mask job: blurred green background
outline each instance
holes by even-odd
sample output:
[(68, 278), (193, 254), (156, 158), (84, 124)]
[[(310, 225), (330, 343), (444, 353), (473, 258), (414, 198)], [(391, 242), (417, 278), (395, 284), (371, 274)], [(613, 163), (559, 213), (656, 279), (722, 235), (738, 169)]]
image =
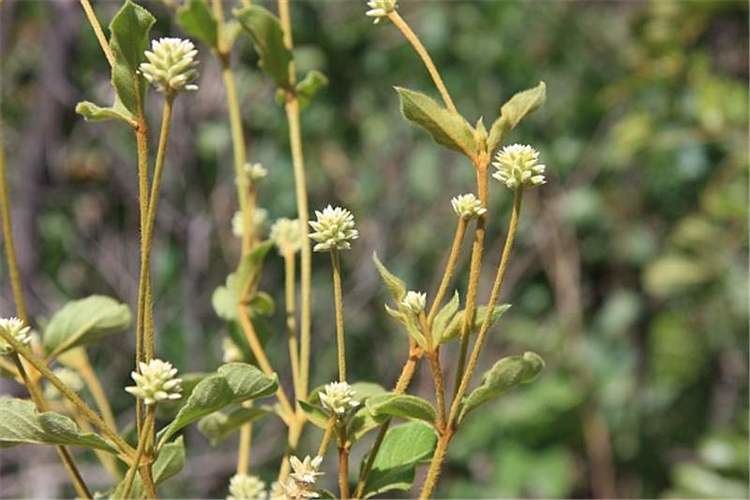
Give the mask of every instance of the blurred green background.
[[(479, 372), (502, 356), (534, 349), (548, 361), (542, 376), (469, 419), (453, 443), (437, 495), (445, 497), (748, 497), (748, 9), (746, 1), (656, 1), (648, 2), (403, 1), (400, 10), (432, 54), (460, 110), (472, 123), (481, 115), (491, 124), (507, 97), (544, 79), (548, 101), (507, 139), (534, 145), (549, 168), (548, 184), (529, 195), (502, 300), (514, 305), (493, 330)], [(370, 258), (373, 251), (414, 289), (435, 290), (455, 225), (449, 198), (474, 189), (473, 170), (460, 155), (446, 152), (400, 117), (394, 84), (438, 95), (414, 53), (389, 22), (373, 26), (363, 1), (322, 0), (292, 3), (298, 68), (323, 70), (331, 83), (302, 114), (312, 208), (339, 203), (353, 211), (363, 236), (344, 257), (346, 313), (351, 379), (393, 384), (406, 354), (406, 337), (383, 311), (385, 293)], [(138, 222), (134, 146), (131, 134), (118, 124), (86, 124), (73, 110), (79, 100), (109, 101), (108, 67), (76, 1), (6, 1), (0, 5), (2, 109), (20, 264), (32, 315), (41, 321), (69, 299), (102, 292), (133, 304), (137, 293)], [(159, 353), (185, 371), (211, 370), (221, 362), (225, 325), (214, 313), (209, 297), (236, 263), (239, 242), (231, 235), (230, 218), (235, 209), (230, 137), (218, 64), (202, 46), (200, 91), (178, 99), (157, 230), (154, 264)], [(271, 219), (296, 214), (285, 117), (246, 37), (234, 51), (250, 157), (270, 170), (259, 196)], [(0, 497), (70, 495), (53, 449), (25, 446), (0, 453)], [(190, 430), (188, 467), (164, 488), (165, 496), (222, 497), (234, 468), (236, 438), (212, 449), (200, 434)], [(324, 255), (314, 257), (313, 387), (333, 378), (336, 370), (329, 265)], [(123, 391), (131, 368), (133, 337), (122, 335), (90, 350), (123, 426), (132, 419), (130, 396)], [(488, 254), (479, 296), (486, 298), (504, 234), (510, 200), (507, 190), (492, 181)], [(269, 420), (256, 427), (252, 467), (270, 482), (283, 449), (282, 427)], [(286, 384), (288, 376), (282, 314), (276, 313), (268, 349)], [(282, 261), (271, 256), (261, 285), (283, 304)], [(168, 6), (144, 3), (159, 19), (153, 36), (180, 34)], [(0, 311), (6, 317), (14, 308), (3, 263)], [(109, 485), (93, 460), (83, 473), (100, 490)], [(420, 371), (412, 384), (413, 392), (432, 397), (428, 373)], [(107, 1), (94, 4), (104, 25), (120, 5)], [(301, 449), (313, 450), (320, 432), (309, 427)], [(152, 92), (152, 123), (157, 124), (161, 97)], [(443, 355), (452, 369), (456, 356), (454, 344)], [(5, 381), (1, 391), (22, 394), (20, 387)], [(458, 283), (465, 283), (468, 263), (464, 258)]]

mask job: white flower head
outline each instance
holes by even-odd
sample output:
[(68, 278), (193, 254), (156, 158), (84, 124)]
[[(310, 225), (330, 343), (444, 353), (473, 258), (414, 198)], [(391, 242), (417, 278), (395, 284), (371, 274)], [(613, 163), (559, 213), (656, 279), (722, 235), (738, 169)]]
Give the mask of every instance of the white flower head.
[(390, 13), (397, 9), (397, 0), (367, 0), (367, 6), (371, 9), (366, 12), (366, 16), (374, 17), (374, 24), (378, 24), (382, 17), (386, 17)]
[(134, 371), (130, 374), (137, 385), (126, 387), (125, 390), (138, 398), (143, 399), (145, 405), (151, 405), (164, 400), (175, 400), (181, 398), (182, 386), (181, 388), (182, 379), (174, 377), (177, 373), (177, 369), (173, 367), (171, 363), (163, 361), (159, 359), (152, 359), (148, 363), (142, 362), (139, 363), (140, 373)]
[[(8, 318), (0, 318), (0, 329), (9, 334), (16, 340), (26, 346), (29, 346), (31, 342), (31, 328), (25, 325), (23, 321), (16, 317), (12, 317)], [(0, 337), (0, 355), (7, 355), (15, 351), (12, 346)]]
[[(256, 207), (253, 211), (253, 230), (256, 235), (262, 232), (268, 217), (268, 212), (265, 208)], [(241, 238), (244, 231), (244, 224), (242, 211), (236, 211), (233, 216), (231, 222), (232, 232), (234, 236)]]
[(249, 179), (252, 183), (256, 183), (264, 179), (267, 175), (267, 169), (263, 167), (261, 163), (246, 163), (244, 166), (244, 170)]
[(515, 189), (521, 186), (537, 186), (546, 183), (544, 173), (546, 168), (545, 165), (536, 163), (540, 154), (532, 147), (528, 145), (515, 144), (503, 147), (496, 155), (493, 165), (496, 169), (493, 177), (506, 185), (509, 189)]
[(347, 382), (334, 382), (326, 385), (324, 389), (319, 395), (322, 405), (333, 413), (337, 417), (342, 417), (350, 410), (360, 405), (360, 402), (354, 399), (356, 393)]
[(238, 362), (243, 361), (244, 357), (242, 352), (235, 342), (229, 337), (223, 337), (222, 343), (223, 363)]
[(275, 221), (270, 230), (270, 238), (278, 248), (280, 253), (284, 254), (289, 252), (293, 253), (299, 250), (303, 243), (303, 228), (298, 219), (279, 218)]
[(229, 494), (226, 500), (266, 500), (267, 496), (265, 491), (266, 483), (256, 476), (244, 474), (236, 474), (230, 479), (229, 488)]
[(313, 249), (315, 251), (324, 251), (336, 249), (340, 250), (351, 248), (351, 241), (359, 237), (359, 233), (356, 228), (353, 216), (348, 210), (340, 207), (333, 208), (330, 204), (322, 211), (316, 211), (317, 221), (308, 222), (315, 232), (309, 234), (309, 237), (317, 242)]
[(183, 90), (197, 90), (198, 86), (192, 83), (197, 79), (198, 73), (196, 68), (197, 64), (196, 57), (197, 51), (191, 41), (177, 38), (163, 38), (156, 40), (152, 40), (151, 50), (146, 50), (145, 55), (148, 62), (141, 63), (139, 69), (144, 78), (156, 87), (159, 92), (171, 93)]
[(320, 494), (312, 487), (301, 484), (290, 478), (285, 483), (280, 483), (277, 492), (272, 494), (271, 498), (282, 500), (301, 500), (319, 498)]
[(402, 300), (401, 305), (414, 314), (417, 315), (421, 314), (424, 310), (426, 306), (426, 293), (413, 291), (408, 291)]
[[(77, 372), (68, 368), (62, 367), (53, 370), (54, 375), (58, 378), (69, 388), (75, 392), (80, 392), (84, 387), (84, 382)], [(47, 383), (44, 390), (44, 394), (46, 399), (50, 400), (59, 398), (61, 394), (57, 388), (50, 383)]]
[(298, 486), (310, 488), (315, 485), (317, 478), (325, 473), (317, 471), (322, 463), (322, 456), (317, 456), (314, 458), (307, 456), (301, 461), (295, 456), (290, 456), (290, 463), (292, 470), (290, 477)]
[(482, 204), (480, 200), (472, 193), (455, 196), (451, 201), (451, 204), (455, 213), (460, 217), (464, 219), (471, 219), (483, 215), (487, 210)]

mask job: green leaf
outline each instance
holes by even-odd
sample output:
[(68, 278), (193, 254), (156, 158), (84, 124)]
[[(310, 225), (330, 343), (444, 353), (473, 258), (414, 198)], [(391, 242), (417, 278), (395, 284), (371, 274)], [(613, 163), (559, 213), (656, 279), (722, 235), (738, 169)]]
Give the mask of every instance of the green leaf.
[[(152, 473), (155, 484), (159, 484), (176, 475), (184, 468), (186, 457), (184, 442), (183, 437), (181, 436), (173, 441), (166, 444), (159, 450), (158, 455), (152, 466)], [(143, 488), (142, 479), (138, 473), (134, 478), (129, 498), (143, 498), (145, 494)], [(110, 496), (112, 498), (123, 498), (122, 494), (126, 484), (124, 478), (117, 486), (114, 491)]]
[(282, 28), (277, 17), (264, 8), (256, 5), (252, 5), (234, 11), (235, 16), (244, 30), (248, 32), (254, 43), (255, 49), (259, 55), (261, 68), (282, 88), (291, 88), (290, 82), (289, 65), (292, 60), (292, 53), (284, 44)]
[(463, 407), (459, 418), (459, 422), (471, 411), (483, 403), (496, 398), (519, 384), (531, 382), (539, 373), (543, 369), (545, 364), (543, 360), (538, 354), (531, 352), (526, 352), (522, 355), (507, 357), (500, 360), (482, 376), (482, 384), (463, 399)]
[(228, 437), (232, 433), (244, 424), (258, 419), (268, 414), (269, 410), (262, 408), (254, 408), (238, 407), (228, 413), (220, 412), (214, 412), (200, 419), (197, 425), (198, 430), (207, 438), (212, 446), (216, 446)]
[(124, 330), (130, 326), (131, 316), (128, 306), (106, 296), (94, 295), (86, 298), (69, 302), (53, 315), (44, 331), (43, 342), (45, 352), (49, 357), (53, 357), (67, 350), (77, 346), (93, 343), (105, 335)]
[(83, 116), (86, 121), (105, 121), (113, 119), (120, 120), (132, 126), (137, 125), (131, 112), (126, 109), (122, 104), (119, 99), (115, 99), (115, 104), (111, 107), (101, 107), (91, 102), (87, 101), (80, 102), (76, 105), (75, 112)]
[(177, 22), (187, 34), (198, 39), (207, 45), (215, 49), (218, 47), (217, 22), (206, 1), (207, 0), (186, 0), (188, 1), (177, 9), (176, 18)]
[[(252, 286), (259, 279), (265, 258), (273, 244), (269, 239), (255, 246), (253, 250), (242, 258), (236, 271), (230, 274), (227, 278), (224, 286), (217, 287), (212, 296), (212, 304), (218, 316), (228, 321), (235, 321), (239, 318), (237, 309), (241, 296), (248, 286), (252, 292)], [(259, 293), (253, 293), (251, 297), (251, 314), (253, 310), (253, 300), (256, 300), (255, 304), (258, 311), (267, 311), (269, 304), (273, 308), (273, 300), (267, 295), (257, 300)]]
[[(444, 331), (441, 341), (443, 343), (459, 338), (464, 319), (465, 310), (461, 310), (454, 316)], [(479, 306), (477, 310), (473, 327), (469, 333), (470, 335), (478, 331), (487, 314), (487, 306)], [(495, 306), (489, 326), (490, 327), (511, 307), (509, 303)]]
[(330, 418), (327, 411), (318, 405), (304, 400), (298, 400), (300, 406), (307, 416), (308, 418), (313, 424), (322, 429), (326, 429)]
[(453, 150), (462, 152), (470, 158), (474, 158), (478, 148), (472, 128), (466, 120), (458, 113), (444, 108), (431, 98), (424, 94), (400, 87), (395, 87), (401, 101), (401, 109), (404, 117), (427, 130), (436, 142)]
[(112, 70), (112, 83), (120, 100), (125, 108), (135, 115), (139, 114), (140, 103), (144, 103), (145, 89), (145, 81), (138, 72), (140, 63), (145, 59), (144, 52), (148, 47), (150, 30), (156, 19), (144, 8), (131, 1), (127, 0), (112, 20), (109, 27), (111, 32), (110, 45), (115, 57), (115, 64)]
[(407, 291), (405, 282), (389, 271), (382, 263), (379, 259), (376, 253), (373, 253), (373, 260), (378, 271), (382, 279), (389, 291), (395, 303), (399, 305)]
[(297, 83), (296, 88), (297, 96), (299, 100), (300, 108), (303, 109), (308, 105), (319, 90), (328, 85), (329, 82), (327, 77), (322, 72), (315, 70), (311, 70), (306, 75), (304, 79)]
[(444, 306), (440, 310), (435, 316), (432, 326), (432, 337), (434, 345), (439, 345), (450, 322), (456, 314), (457, 311), (460, 304), (460, 299), (457, 290), (450, 301)]
[(51, 411), (39, 413), (31, 401), (7, 397), (0, 397), (0, 447), (6, 447), (24, 443), (78, 446), (102, 450), (112, 453), (117, 453), (114, 447), (106, 440), (97, 434), (81, 431), (73, 420), (66, 416)]
[(367, 408), (375, 418), (387, 416), (422, 420), (431, 424), (434, 424), (436, 417), (436, 411), (430, 403), (423, 399), (415, 396), (403, 394), (386, 394), (369, 398), (366, 403)]
[(431, 456), (438, 438), (431, 426), (422, 422), (410, 422), (390, 429), (386, 434), (380, 449), (376, 457), (364, 490), (365, 499), (388, 491), (397, 490), (408, 491), (414, 480), (415, 468), (418, 462)]
[(231, 363), (220, 366), (216, 374), (204, 378), (196, 385), (185, 404), (179, 411), (172, 422), (159, 433), (159, 447), (178, 431), (193, 422), (230, 404), (258, 398), (272, 394), (276, 389), (278, 385), (276, 376), (268, 377), (255, 367), (244, 363)]
[(493, 124), (487, 141), (488, 147), (488, 151), (493, 151), (500, 143), (503, 135), (506, 131), (511, 130), (527, 115), (539, 108), (544, 102), (546, 98), (546, 86), (544, 82), (540, 82), (537, 86), (517, 93), (501, 107), (501, 115)]

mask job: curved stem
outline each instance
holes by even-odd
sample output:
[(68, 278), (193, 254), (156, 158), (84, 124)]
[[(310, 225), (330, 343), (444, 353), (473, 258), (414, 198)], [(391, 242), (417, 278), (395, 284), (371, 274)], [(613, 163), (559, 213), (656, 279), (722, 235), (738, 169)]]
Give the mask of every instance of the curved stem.
[(115, 58), (113, 53), (95, 13), (92, 6), (88, 0), (79, 0), (84, 11), (88, 21), (92, 28), (110, 66), (112, 68), (115, 64)]
[(346, 357), (344, 328), (343, 305), (343, 299), (341, 277), (341, 271), (340, 256), (338, 250), (332, 248), (331, 255), (333, 274), (334, 302), (335, 306), (337, 351), (338, 365), (339, 381), (342, 382), (346, 381)]
[(406, 22), (395, 9), (386, 15), (400, 31), (409, 42), (418, 54), (422, 60), (438, 90), (447, 108), (455, 112), (457, 111), (448, 91), (435, 65), (426, 49), (417, 36)]
[[(63, 445), (57, 445), (56, 449), (70, 477), (74, 487), (78, 495), (89, 500), (92, 496), (76, 465), (69, 451)], [(43, 395), (39, 390), (38, 386), (31, 380), (18, 354), (12, 354), (13, 361), (20, 376), (21, 376), (38, 411), (42, 412), (46, 411), (46, 402)]]
[(432, 324), (440, 306), (446, 294), (455, 270), (461, 250), (461, 247), (466, 229), (466, 219), (459, 216), (457, 226), (449, 255), (443, 275), (437, 292), (434, 299), (427, 318), (428, 331), (430, 331)]

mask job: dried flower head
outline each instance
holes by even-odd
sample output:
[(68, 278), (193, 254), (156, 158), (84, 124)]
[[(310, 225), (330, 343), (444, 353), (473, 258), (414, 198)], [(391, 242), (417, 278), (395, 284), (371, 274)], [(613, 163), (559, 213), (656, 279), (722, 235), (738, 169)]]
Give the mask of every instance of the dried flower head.
[(402, 300), (401, 303), (402, 306), (414, 314), (417, 315), (423, 312), (426, 306), (426, 293), (419, 292), (413, 291), (408, 291)]
[(486, 212), (487, 210), (482, 204), (480, 200), (472, 193), (455, 196), (451, 201), (451, 204), (455, 213), (460, 217), (464, 219), (469, 219), (480, 216)]
[[(30, 327), (25, 325), (23, 321), (16, 317), (12, 317), (8, 318), (0, 318), (0, 329), (9, 334), (16, 340), (26, 346), (29, 346), (31, 342)], [(2, 338), (0, 338), (0, 355), (6, 355), (10, 354), (14, 351), (13, 347)]]
[(513, 189), (522, 186), (537, 186), (545, 183), (545, 165), (536, 163), (540, 154), (532, 147), (528, 145), (514, 144), (502, 148), (497, 154), (493, 163), (496, 171), (493, 175), (494, 178), (504, 183), (508, 188)]
[(397, 0), (369, 0), (366, 5), (371, 9), (366, 12), (366, 16), (374, 17), (374, 24), (378, 24), (382, 17), (386, 17), (390, 13), (397, 9)]
[[(54, 375), (61, 380), (63, 384), (75, 392), (80, 392), (84, 387), (84, 382), (77, 372), (68, 368), (62, 367), (53, 370)], [(61, 394), (57, 388), (50, 383), (45, 384), (44, 394), (46, 399), (50, 400), (59, 398)]]
[(268, 500), (287, 500), (286, 490), (283, 484), (278, 481), (272, 483), (270, 490), (268, 494)]
[(236, 474), (230, 479), (229, 488), (229, 494), (226, 500), (265, 500), (267, 496), (265, 491), (266, 483), (256, 476), (244, 474)]
[(125, 390), (138, 398), (143, 399), (145, 405), (151, 405), (164, 400), (174, 400), (180, 398), (182, 389), (181, 384), (182, 380), (174, 377), (177, 373), (177, 369), (173, 367), (171, 363), (163, 361), (159, 359), (152, 359), (148, 363), (142, 362), (139, 363), (140, 373), (134, 371), (130, 374), (137, 385), (126, 387)]
[(298, 219), (279, 218), (275, 221), (270, 230), (270, 238), (277, 247), (282, 255), (290, 252), (293, 253), (297, 251), (301, 248), (303, 241), (303, 229)]
[(359, 238), (359, 233), (355, 226), (353, 215), (346, 209), (339, 207), (333, 208), (330, 204), (322, 211), (316, 211), (317, 221), (308, 222), (315, 232), (309, 234), (309, 237), (317, 242), (313, 249), (315, 251), (325, 251), (335, 249), (351, 249), (350, 241)]
[(196, 80), (198, 73), (196, 69), (197, 63), (195, 58), (197, 51), (191, 41), (177, 38), (162, 38), (158, 40), (152, 40), (152, 49), (144, 51), (148, 61), (141, 64), (139, 68), (145, 79), (155, 86), (158, 91), (166, 93), (171, 93), (183, 90), (197, 90), (198, 86), (191, 83)]
[(325, 474), (318, 471), (319, 468), (322, 462), (322, 457), (317, 455), (314, 459), (307, 455), (301, 462), (296, 456), (290, 456), (290, 464), (292, 468), (292, 473), (290, 473), (290, 477), (297, 485), (302, 486), (311, 487), (315, 485), (318, 476)]
[(264, 179), (267, 175), (267, 169), (263, 167), (261, 163), (246, 163), (244, 166), (244, 171), (248, 178), (252, 183), (256, 183)]
[(235, 342), (229, 337), (224, 337), (222, 341), (223, 363), (240, 362), (244, 360), (244, 357), (242, 352)]
[(347, 382), (334, 382), (326, 385), (324, 389), (319, 395), (322, 405), (338, 417), (342, 417), (350, 410), (359, 406), (360, 402), (354, 399), (356, 393)]
[[(268, 217), (268, 210), (258, 207), (253, 210), (253, 230), (256, 235), (262, 232)], [(241, 239), (244, 231), (243, 215), (241, 211), (234, 212), (231, 222), (232, 230), (233, 235)]]

